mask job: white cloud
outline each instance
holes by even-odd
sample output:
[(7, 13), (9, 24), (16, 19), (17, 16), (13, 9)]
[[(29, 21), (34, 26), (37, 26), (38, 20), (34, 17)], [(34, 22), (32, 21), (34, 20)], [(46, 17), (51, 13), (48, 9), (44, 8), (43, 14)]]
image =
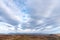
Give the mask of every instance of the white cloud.
[(11, 25), (7, 23), (1, 22), (0, 23), (0, 33), (6, 34), (5, 33), (7, 34), (11, 32), (14, 33), (15, 31), (13, 30), (15, 30), (14, 26)]
[[(38, 24), (43, 24), (43, 25), (41, 26), (42, 28), (38, 29), (37, 31), (36, 29), (28, 29), (26, 28), (26, 29), (22, 29), (22, 27), (21, 24), (26, 22), (27, 23), (27, 22), (32, 20), (32, 18), (30, 19), (30, 15), (27, 14), (24, 14), (23, 12), (21, 12), (21, 9), (18, 8), (18, 6), (12, 0), (0, 0), (0, 8), (2, 8), (4, 10), (4, 12), (6, 12), (6, 13), (12, 20), (15, 20), (17, 21), (20, 22), (20, 24), (18, 25), (18, 27), (17, 27), (18, 29), (17, 30), (15, 29), (15, 26), (13, 26), (9, 24), (8, 23), (0, 22), (0, 25), (1, 27), (0, 27), (0, 32), (3, 33), (5, 32), (7, 33), (7, 32), (15, 32), (18, 31), (18, 32), (29, 33), (29, 32), (32, 32), (33, 33), (33, 32), (43, 32), (42, 29), (47, 32), (47, 31), (54, 31), (54, 30), (59, 30), (60, 28), (58, 27), (57, 28), (52, 28), (52, 26), (45, 27), (46, 24), (43, 24), (45, 21), (42, 20), (38, 20), (38, 19), (36, 20), (34, 19), (34, 21), (37, 21)], [(31, 0), (29, 0), (26, 2), (26, 7), (34, 9), (33, 11), (35, 10), (35, 13), (32, 13), (31, 16), (36, 16), (37, 18), (41, 16), (43, 17), (50, 17), (52, 15), (52, 12), (56, 6), (58, 6), (59, 3), (58, 0), (51, 0), (51, 1), (48, 1), (46, 0), (45, 2), (44, 0), (38, 0), (36, 1), (36, 0), (33, 0), (31, 1)], [(59, 21), (60, 21), (60, 19), (58, 18), (59, 20), (56, 20), (57, 22), (60, 23)], [(5, 2), (7, 2), (9, 6), (7, 6), (7, 4)], [(1, 19), (4, 19), (4, 18), (0, 17)], [(8, 27), (8, 25), (12, 27)], [(42, 18), (42, 19), (45, 19), (45, 18)], [(45, 27), (46, 29), (43, 29)], [(24, 18), (23, 16), (25, 16)], [(42, 26), (44, 26), (43, 28)], [(30, 26), (30, 25), (27, 25)], [(49, 3), (49, 2), (51, 2)], [(23, 22), (21, 23), (21, 22)], [(48, 23), (47, 24), (48, 24)], [(51, 28), (51, 29), (50, 29)], [(16, 30), (16, 31), (15, 30)]]
[(44, 20), (37, 20), (37, 24), (43, 24), (44, 22)]
[[(9, 7), (6, 5), (7, 4), (3, 2), (5, 1), (0, 1), (0, 6), (4, 11), (5, 13), (6, 11), (7, 15), (9, 15), (11, 18), (12, 19), (20, 22), (21, 20), (22, 22), (22, 18), (23, 14), (18, 7), (15, 7), (17, 6), (13, 3), (11, 3), (9, 4), (13, 4), (13, 6), (11, 5), (9, 5), (13, 7)], [(7, 2), (9, 3), (9, 1)], [(15, 9), (14, 10), (14, 8), (15, 8)]]
[(4, 17), (0, 16), (0, 21), (6, 21)]
[(51, 4), (48, 6), (47, 10), (46, 10), (44, 15), (46, 16), (44, 17), (50, 17), (54, 9), (55, 8), (56, 8), (59, 2), (57, 1), (59, 0), (52, 0)]
[[(40, 16), (45, 17), (49, 17), (54, 13), (52, 13), (54, 9), (58, 6), (59, 2), (59, 0), (31, 0), (33, 1), (28, 0), (27, 5), (29, 7), (35, 10), (32, 11), (36, 10), (35, 11), (35, 13), (31, 13), (37, 16), (38, 18)], [(32, 14), (32, 16), (33, 16), (33, 15)]]
[(35, 30), (37, 29), (29, 29), (25, 28), (27, 29), (18, 28), (17, 31), (19, 33), (32, 33), (39, 32)]

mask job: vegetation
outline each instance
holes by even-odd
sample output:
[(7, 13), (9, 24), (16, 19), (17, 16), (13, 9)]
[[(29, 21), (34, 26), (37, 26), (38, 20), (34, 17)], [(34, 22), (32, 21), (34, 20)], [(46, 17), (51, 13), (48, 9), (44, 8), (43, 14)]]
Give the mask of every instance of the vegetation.
[(45, 35), (0, 35), (0, 40), (60, 40), (60, 36), (55, 35), (51, 35), (45, 36), (47, 35), (43, 36)]

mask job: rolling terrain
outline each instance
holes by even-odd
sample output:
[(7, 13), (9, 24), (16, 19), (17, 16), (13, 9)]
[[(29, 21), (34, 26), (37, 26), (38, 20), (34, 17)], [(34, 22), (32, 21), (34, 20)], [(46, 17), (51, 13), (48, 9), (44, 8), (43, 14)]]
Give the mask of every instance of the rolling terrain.
[(49, 36), (45, 35), (0, 35), (0, 40), (60, 40), (60, 38), (59, 34), (55, 35), (47, 35)]

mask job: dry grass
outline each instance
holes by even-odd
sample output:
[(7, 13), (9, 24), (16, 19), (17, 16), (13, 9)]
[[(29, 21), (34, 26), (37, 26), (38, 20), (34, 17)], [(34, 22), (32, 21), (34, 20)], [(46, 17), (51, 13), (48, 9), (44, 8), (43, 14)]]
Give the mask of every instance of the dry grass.
[(60, 36), (54, 35), (45, 36), (41, 35), (0, 35), (0, 40), (60, 40)]

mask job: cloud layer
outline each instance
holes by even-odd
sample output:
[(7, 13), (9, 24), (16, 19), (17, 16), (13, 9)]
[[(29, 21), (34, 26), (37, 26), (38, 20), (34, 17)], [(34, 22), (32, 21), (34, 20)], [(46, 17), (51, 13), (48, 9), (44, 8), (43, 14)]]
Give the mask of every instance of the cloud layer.
[(60, 29), (59, 31), (60, 27), (60, 14), (59, 10), (60, 10), (59, 0), (48, 0), (50, 1), (46, 0), (0, 0), (0, 33), (4, 33), (8, 34), (9, 33), (36, 33), (49, 34), (53, 34), (60, 33)]

